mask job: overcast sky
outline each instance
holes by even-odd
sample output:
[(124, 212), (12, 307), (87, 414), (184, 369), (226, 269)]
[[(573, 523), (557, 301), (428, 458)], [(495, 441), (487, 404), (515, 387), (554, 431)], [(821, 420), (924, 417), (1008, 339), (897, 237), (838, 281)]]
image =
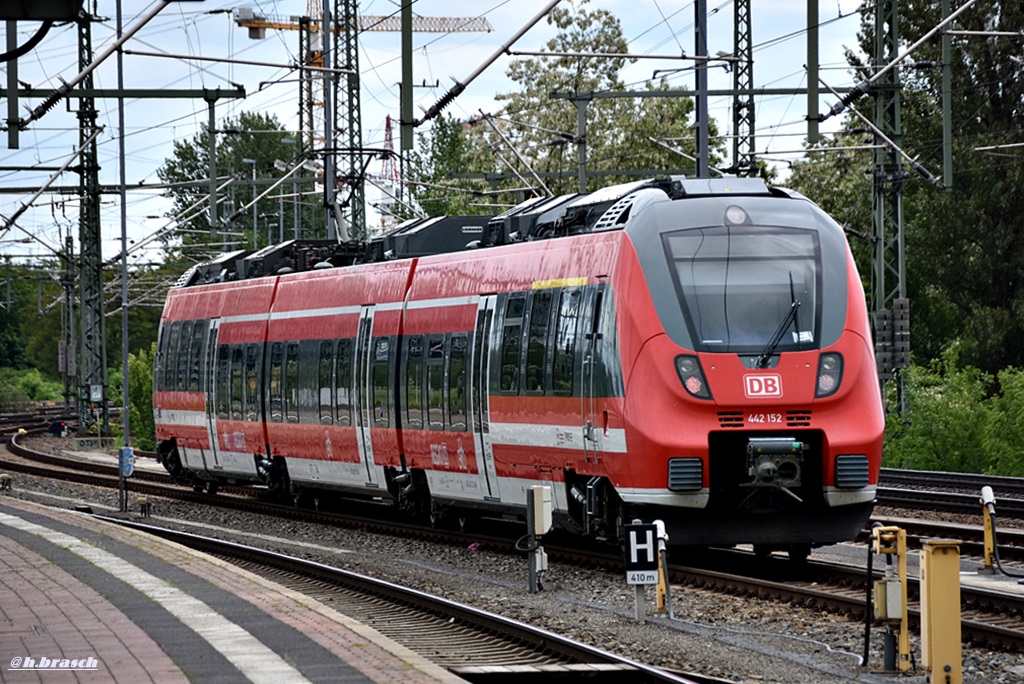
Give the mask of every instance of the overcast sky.
[[(247, 6), (266, 16), (309, 15), (306, 0), (263, 0), (259, 2), (207, 0), (170, 3), (126, 44), (127, 50), (268, 62), (282, 67), (242, 66), (229, 63), (131, 55), (124, 58), (126, 88), (194, 89), (245, 86), (246, 99), (218, 101), (217, 117), (236, 116), (242, 111), (272, 111), (289, 131), (298, 129), (298, 75), (285, 67), (298, 61), (298, 31), (268, 30), (263, 40), (253, 40), (235, 23), (232, 10)], [(438, 87), (415, 87), (417, 116), (451, 88), (454, 79), (462, 81), (545, 5), (548, 0), (416, 0), (412, 10), (421, 16), (487, 18), (494, 29), (491, 33), (415, 34), (414, 82)], [(204, 100), (126, 100), (125, 106), (128, 237), (138, 241), (168, 223), (162, 216), (170, 205), (157, 191), (132, 189), (158, 182), (156, 171), (171, 153), (173, 140), (191, 139), (208, 120)], [(79, 146), (74, 100), (62, 102), (20, 134), (20, 149), (8, 149), (6, 132), (0, 133), (0, 224), (21, 208), (54, 172), (49, 170), (12, 171), (6, 167), (60, 167)], [(807, 0), (752, 1), (755, 87), (805, 88)], [(694, 3), (677, 0), (592, 0), (589, 7), (608, 9), (619, 16), (632, 53), (654, 55), (694, 54)], [(400, 33), (368, 32), (360, 35), (363, 141), (367, 147), (383, 147), (385, 116), (399, 116)], [(77, 238), (77, 203), (74, 196), (45, 193), (7, 232), (0, 232), (0, 255), (48, 255), (69, 231)], [(757, 150), (773, 160), (794, 159), (806, 133), (804, 96), (756, 99)], [(861, 0), (819, 0), (822, 76), (839, 90), (848, 89), (852, 81), (844, 67), (843, 48), (855, 48)], [(18, 61), (18, 79), (34, 88), (52, 88), (77, 76), (77, 32), (73, 25), (54, 27), (36, 48)], [(461, 118), (500, 109), (493, 96), (514, 89), (504, 74), (512, 58), (503, 55), (445, 110)], [(119, 182), (117, 100), (98, 100), (99, 123), (107, 128), (98, 137), (102, 185)], [(708, 0), (708, 53), (733, 51), (733, 3), (729, 0)], [(118, 195), (103, 196), (103, 254), (117, 254), (120, 240), (120, 212)], [(116, 0), (98, 0), (98, 15), (109, 20), (93, 25), (93, 51), (97, 56), (115, 39)], [(681, 66), (678, 60), (642, 59), (622, 74), (627, 85), (650, 79), (654, 70)], [(543, 20), (518, 41), (512, 50), (541, 51), (554, 30)], [(123, 0), (124, 29), (128, 31), (155, 7), (155, 2)], [(400, 9), (396, 0), (364, 0), (358, 9), (362, 15), (391, 15)], [(117, 86), (116, 60), (113, 56), (95, 71), (95, 87), (112, 89)], [(728, 98), (711, 99), (711, 115), (726, 132), (732, 126)], [(730, 88), (732, 78), (719, 68), (709, 72), (711, 88)], [(36, 22), (18, 23), (18, 44), (25, 43), (40, 26)], [(693, 88), (692, 71), (669, 80), (677, 88)], [(79, 176), (67, 171), (53, 185), (77, 186)], [(135, 255), (140, 263), (160, 258), (157, 250), (139, 250)], [(40, 101), (26, 99), (18, 106), (22, 117)], [(0, 64), (0, 88), (6, 89), (9, 64)], [(823, 95), (819, 111), (825, 111), (835, 99)], [(367, 200), (377, 202), (380, 194), (368, 187)], [(572, 106), (563, 100), (551, 106)]]

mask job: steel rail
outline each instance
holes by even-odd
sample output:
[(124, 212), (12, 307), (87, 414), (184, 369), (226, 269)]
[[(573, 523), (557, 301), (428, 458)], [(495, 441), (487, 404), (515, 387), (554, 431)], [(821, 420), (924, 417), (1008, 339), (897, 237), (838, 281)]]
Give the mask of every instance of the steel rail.
[[(879, 487), (877, 491), (876, 502), (881, 505), (919, 510), (928, 510), (961, 513), (981, 513), (980, 496), (976, 494), (963, 494), (957, 492)], [(1004, 498), (997, 499), (996, 507), (1001, 516), (1017, 518), (1024, 517), (1024, 499)]]
[(456, 674), (517, 673), (534, 681), (573, 681), (577, 677), (596, 684), (603, 682), (674, 682), (682, 684), (697, 684), (697, 680), (638, 662), (528, 624), (420, 591), (320, 563), (236, 543), (114, 518), (95, 516), (100, 519), (155, 535), (197, 550), (245, 564), (249, 569), (280, 583), (284, 581), (305, 594), (332, 597), (328, 604), (343, 613), (348, 606), (351, 615)]
[(938, 486), (979, 490), (984, 485), (992, 486), (994, 490), (1024, 494), (1024, 478), (991, 475), (972, 473), (962, 473), (939, 471), (928, 471), (882, 468), (880, 472), (880, 484), (884, 485), (903, 484), (914, 486)]

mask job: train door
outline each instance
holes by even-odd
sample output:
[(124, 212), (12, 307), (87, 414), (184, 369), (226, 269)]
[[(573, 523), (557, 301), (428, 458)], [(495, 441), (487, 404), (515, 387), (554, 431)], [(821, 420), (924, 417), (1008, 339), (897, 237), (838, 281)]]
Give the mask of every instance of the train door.
[(220, 393), (228, 388), (228, 378), (218, 377), (218, 373), (230, 373), (229, 359), (218, 359), (219, 353), (217, 345), (220, 319), (210, 319), (208, 327), (204, 355), (205, 367), (202, 378), (205, 389), (205, 406), (209, 448), (203, 453), (204, 469), (209, 470), (222, 468), (219, 457), (217, 414), (219, 404), (227, 401), (227, 397), (221, 397)]
[(375, 305), (367, 305), (362, 308), (356, 340), (356, 359), (355, 368), (356, 386), (354, 396), (354, 407), (356, 419), (356, 433), (359, 456), (365, 467), (367, 485), (377, 486), (373, 454), (372, 440), (370, 431), (375, 422), (373, 414), (374, 400), (373, 394), (374, 390), (373, 376), (374, 352), (371, 334)]
[(494, 462), (493, 451), (489, 428), (489, 389), (491, 337), (496, 303), (496, 295), (481, 296), (475, 333), (472, 366), (472, 378), (470, 400), (471, 423), (474, 436), (475, 453), (482, 464), (479, 468), (482, 492), (487, 500), (501, 500)]
[(602, 323), (601, 318), (605, 294), (605, 284), (599, 284), (596, 288), (590, 289), (584, 299), (583, 310), (584, 341), (582, 359), (583, 441), (585, 462), (599, 463), (602, 455), (602, 445), (607, 413), (596, 403), (602, 387), (597, 375), (602, 367), (599, 360), (602, 349)]

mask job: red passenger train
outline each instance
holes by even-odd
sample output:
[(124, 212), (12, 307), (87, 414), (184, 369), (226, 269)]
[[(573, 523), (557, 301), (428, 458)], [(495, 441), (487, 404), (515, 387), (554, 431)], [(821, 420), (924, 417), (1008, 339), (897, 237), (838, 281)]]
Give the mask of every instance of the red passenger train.
[(523, 515), (529, 486), (550, 485), (556, 525), (576, 533), (616, 539), (631, 518), (664, 520), (673, 544), (726, 545), (747, 543), (804, 557), (813, 546), (854, 538), (872, 511), (882, 452), (883, 414), (863, 289), (841, 227), (808, 199), (752, 179), (667, 179), (616, 186), (589, 194), (531, 200), (499, 216), (413, 222), (357, 252), (340, 244), (293, 242), (253, 253), (236, 253), (193, 269), (169, 293), (160, 328), (154, 398), (160, 457), (171, 473), (202, 486), (250, 481), (292, 498), (354, 495), (387, 499), (420, 515)]

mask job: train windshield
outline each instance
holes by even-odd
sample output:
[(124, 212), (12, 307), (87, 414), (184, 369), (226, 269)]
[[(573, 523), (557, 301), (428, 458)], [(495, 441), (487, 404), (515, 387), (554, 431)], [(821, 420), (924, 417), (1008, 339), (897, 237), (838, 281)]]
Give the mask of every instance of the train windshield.
[(663, 235), (665, 250), (692, 340), (700, 351), (746, 353), (761, 353), (781, 331), (776, 351), (807, 350), (818, 346), (816, 331), (820, 322), (821, 252), (817, 232), (812, 230), (744, 225), (710, 227), (682, 230)]

